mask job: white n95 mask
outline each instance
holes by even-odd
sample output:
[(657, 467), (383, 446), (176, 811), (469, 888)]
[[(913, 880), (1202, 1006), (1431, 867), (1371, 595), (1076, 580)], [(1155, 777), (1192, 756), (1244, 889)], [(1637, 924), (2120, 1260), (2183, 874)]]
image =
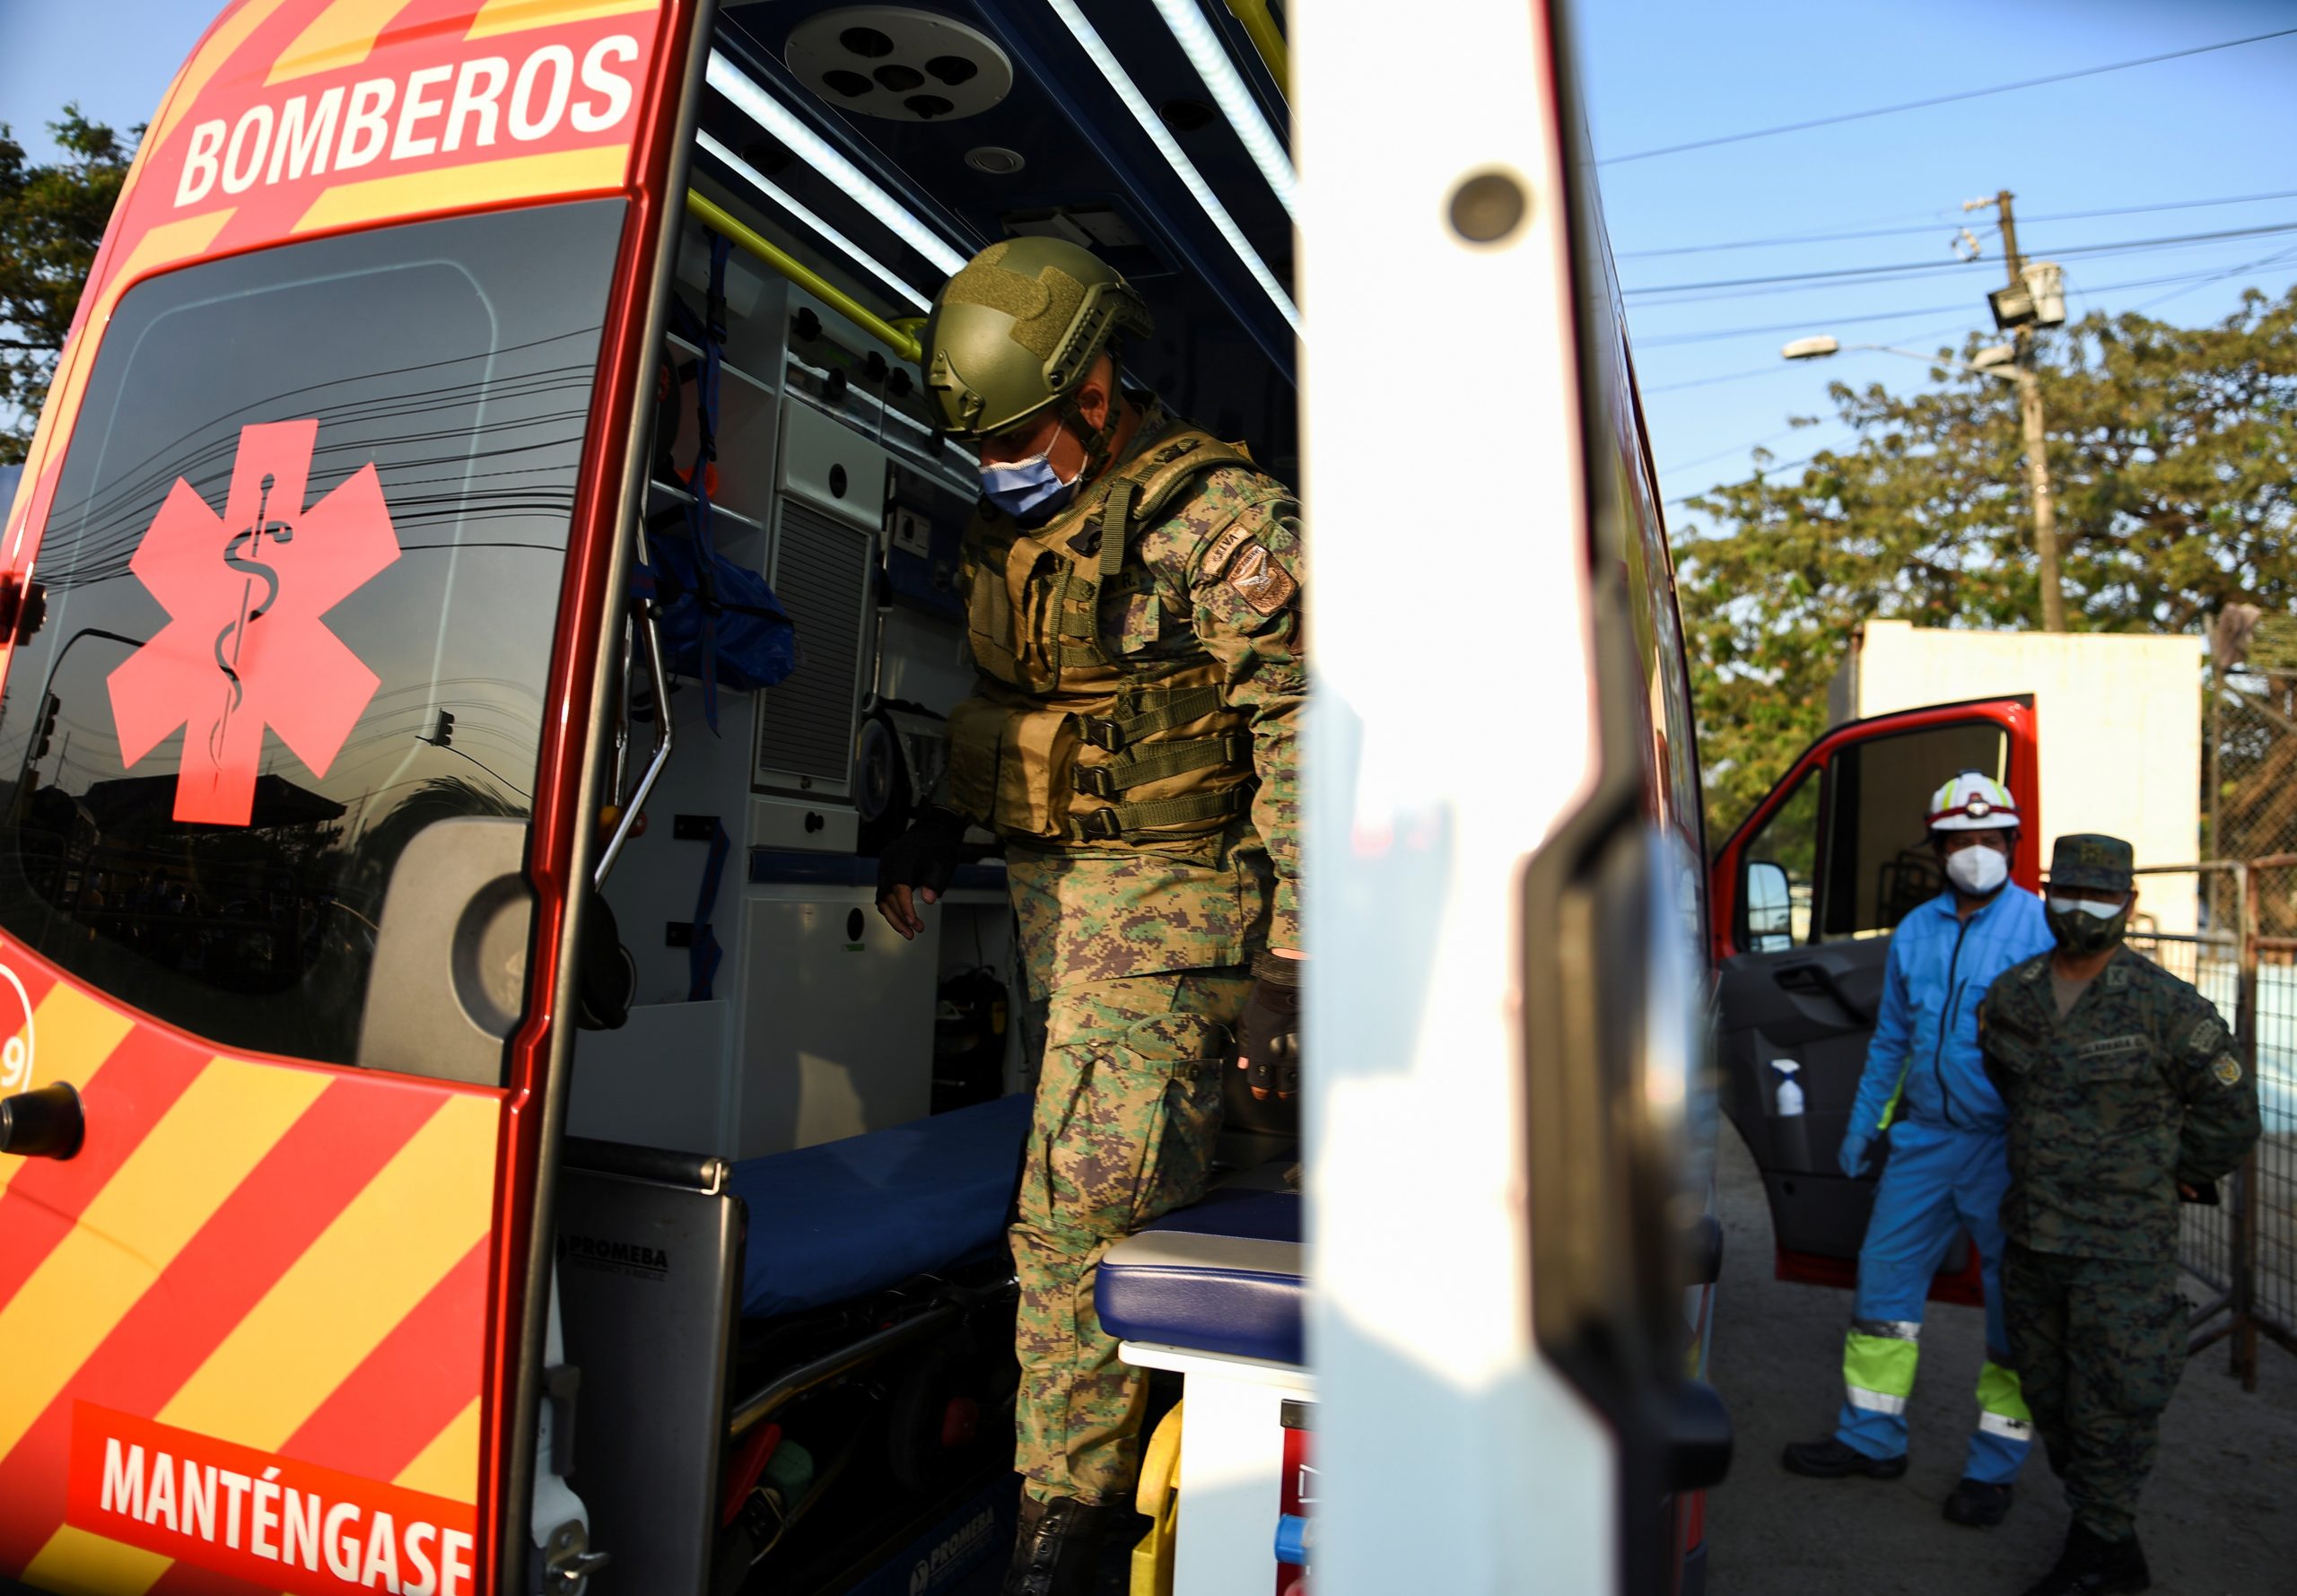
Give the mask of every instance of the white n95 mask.
[(1975, 896), (1987, 895), (2000, 888), (2008, 877), (2009, 868), (2007, 857), (1990, 847), (1974, 844), (1950, 855), (1946, 862), (1946, 873), (1955, 886), (1964, 893)]

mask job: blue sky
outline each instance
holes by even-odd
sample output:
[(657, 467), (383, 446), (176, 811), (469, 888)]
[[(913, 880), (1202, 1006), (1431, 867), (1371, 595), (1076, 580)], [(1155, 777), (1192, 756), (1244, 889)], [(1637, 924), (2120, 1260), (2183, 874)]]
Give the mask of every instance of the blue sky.
[[(1872, 120), (1640, 161), (1609, 159), (1659, 146), (2047, 75), (2297, 26), (2297, 4), (2190, 0), (2177, 6), (2102, 0), (2084, 4), (1768, 0), (1759, 5), (1616, 1), (1582, 5), (1579, 42), (1609, 227), (1622, 280), (1664, 497), (1750, 475), (1749, 446), (1762, 440), (1786, 462), (1845, 439), (1825, 393), (1830, 380), (1917, 388), (1929, 380), (1916, 362), (1876, 352), (1788, 366), (1779, 345), (1802, 332), (1931, 350), (1991, 325), (1984, 297), (2005, 275), (1989, 211), (1965, 217), (1960, 203), (2007, 187), (2015, 194), (2020, 247), (2031, 259), (2082, 248), (2297, 222), (2297, 142), (2287, 135), (2297, 37)], [(2229, 315), (2249, 283), (2278, 294), (2297, 280), (2297, 231), (2134, 251), (2066, 257), (2070, 312), (2138, 310), (2191, 325)], [(1638, 289), (1952, 258), (1949, 240), (1967, 222), (1984, 244), (1982, 258), (1891, 281), (1773, 285), (1678, 295)], [(1681, 254), (1647, 253), (1739, 240), (1905, 227), (1892, 236)], [(2275, 193), (2281, 199), (2052, 222), (2068, 213)], [(2200, 279), (2271, 257), (2280, 258), (2211, 282)], [(1821, 415), (1819, 426), (1790, 432), (1793, 415)]]
[[(1888, 354), (1848, 353), (1821, 363), (1786, 365), (1778, 345), (1803, 330), (1929, 350), (1987, 325), (1984, 296), (2004, 275), (1989, 213), (1965, 218), (1960, 202), (2007, 187), (2015, 193), (2027, 255), (2297, 222), (2297, 197), (2057, 221), (2065, 214), (2297, 191), (2297, 142), (2287, 130), (2297, 37), (1820, 130), (1638, 161), (1611, 159), (1664, 145), (2131, 59), (2297, 25), (2296, 0), (1581, 0), (1577, 39), (1610, 227), (1620, 269), (1664, 495), (1670, 499), (1748, 474), (1758, 441), (1788, 462), (1844, 438), (1825, 396), (1830, 379), (1915, 388), (1928, 380), (1921, 366)], [(144, 119), (215, 8), (204, 0), (0, 0), (0, 117), (30, 138), (66, 99), (123, 127)], [(2278, 293), (2297, 279), (2297, 231), (2066, 257), (2073, 311), (2141, 310), (2191, 323), (2227, 315), (2248, 283)], [(1985, 246), (1978, 261), (1888, 279), (1653, 294), (1662, 285), (1952, 259), (1949, 242), (1967, 221)], [(1888, 236), (1673, 254), (1650, 254), (1760, 238), (1905, 228)], [(1821, 415), (1819, 427), (1790, 430), (1795, 415)]]

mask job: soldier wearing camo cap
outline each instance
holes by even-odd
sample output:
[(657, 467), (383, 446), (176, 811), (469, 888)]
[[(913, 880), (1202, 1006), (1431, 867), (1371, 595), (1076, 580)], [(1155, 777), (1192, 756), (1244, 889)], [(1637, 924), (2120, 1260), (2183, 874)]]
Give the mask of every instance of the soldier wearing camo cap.
[(946, 432), (977, 448), (984, 500), (963, 542), (959, 572), (977, 688), (950, 716), (948, 777), (934, 805), (880, 857), (878, 909), (906, 937), (948, 882), (969, 821), (1001, 837), (1032, 997), (1048, 1001), (1045, 1053), (1012, 1243), (1019, 1285), (1017, 1459), (1026, 1494), (1006, 1596), (1079, 1596), (1091, 1590), (1109, 1510), (1134, 1487), (1145, 1387), (1096, 1317), (1097, 1261), (1118, 1239), (1202, 1194), (1223, 1113), (1223, 1062), (1234, 1048), (1255, 1098), (1291, 1096), (1297, 1085), (1297, 858), (1295, 731), (1305, 704), (1304, 550), (1295, 496), (1242, 451), (1188, 425), (1120, 379), (1125, 342), (1150, 334), (1148, 309), (1120, 275), (1075, 244), (1026, 236), (991, 245), (946, 284), (922, 334), (925, 385)]
[(2121, 945), (2136, 898), (2128, 842), (2086, 833), (2057, 840), (2047, 910), (2057, 948), (2004, 972), (1988, 992), (1980, 1015), (1985, 1064), (2008, 1109), (2011, 1180), (2000, 1215), (2009, 1242), (2002, 1273), (2011, 1356), (2054, 1471), (2062, 1478), (2073, 1521), (2060, 1561), (2026, 1596), (2086, 1596), (2146, 1591), (2152, 1582), (2133, 1524), (2137, 1496), (2153, 1461), (2158, 1424), (2186, 1360), (2187, 1312), (2176, 1288), (2179, 1200), (2214, 1200), (2214, 1182), (2235, 1168), (2260, 1133), (2257, 1095), (2219, 1012), (2193, 987)]

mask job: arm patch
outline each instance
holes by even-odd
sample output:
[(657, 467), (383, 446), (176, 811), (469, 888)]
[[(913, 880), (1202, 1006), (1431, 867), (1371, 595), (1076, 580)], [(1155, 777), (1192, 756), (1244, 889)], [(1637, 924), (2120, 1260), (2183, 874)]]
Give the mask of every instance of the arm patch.
[(1228, 567), (1225, 580), (1244, 601), (1261, 615), (1272, 616), (1289, 604), (1297, 592), (1297, 584), (1285, 568), (1255, 540), (1247, 536)]
[(1218, 577), (1229, 559), (1240, 545), (1253, 537), (1253, 528), (1241, 519), (1222, 532), (1205, 554), (1201, 563), (1201, 572), (1208, 580)]

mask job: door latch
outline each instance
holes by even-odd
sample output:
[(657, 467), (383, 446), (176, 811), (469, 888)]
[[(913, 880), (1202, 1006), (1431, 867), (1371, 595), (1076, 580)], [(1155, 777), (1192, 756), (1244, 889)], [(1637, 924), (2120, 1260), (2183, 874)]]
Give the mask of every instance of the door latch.
[(58, 1082), (0, 1099), (0, 1154), (70, 1160), (81, 1149), (84, 1138), (84, 1121), (80, 1096), (69, 1083)]
[(569, 1520), (555, 1529), (546, 1549), (541, 1587), (545, 1596), (581, 1596), (590, 1575), (611, 1562), (610, 1554), (589, 1548), (586, 1526), (579, 1520)]

